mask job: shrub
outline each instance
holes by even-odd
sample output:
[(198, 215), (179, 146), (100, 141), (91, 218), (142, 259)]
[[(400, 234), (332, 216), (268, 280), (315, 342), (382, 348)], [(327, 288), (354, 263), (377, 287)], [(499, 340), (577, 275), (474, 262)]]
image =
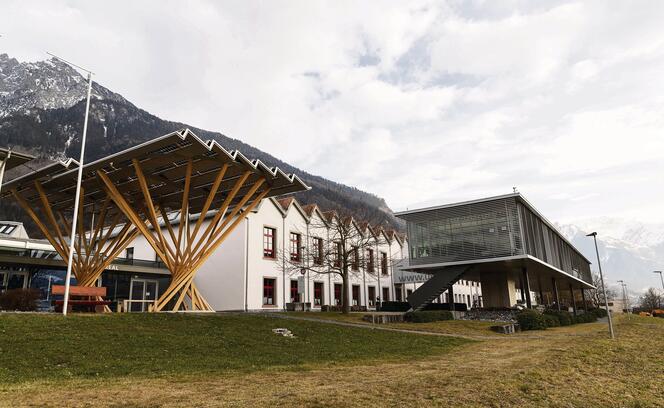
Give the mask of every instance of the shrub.
[(545, 314), (557, 317), (559, 321), (559, 325), (562, 326), (568, 326), (574, 324), (573, 318), (572, 314), (571, 314), (567, 311), (562, 310), (560, 311), (553, 309), (549, 309), (544, 312)]
[(594, 308), (589, 310), (590, 311), (588, 312), (593, 314), (599, 319), (607, 316), (607, 312), (606, 309), (600, 308)]
[(404, 315), (404, 320), (408, 322), (417, 323), (423, 323), (448, 320), (453, 320), (453, 314), (449, 311), (438, 310), (436, 311), (423, 311), (409, 312)]
[(517, 320), (519, 324), (521, 330), (543, 330), (547, 328), (547, 323), (544, 315), (534, 310), (526, 309), (517, 314)]
[(594, 322), (598, 319), (597, 318), (594, 314), (590, 312), (586, 312), (586, 313), (576, 316), (576, 322), (579, 323), (589, 323)]
[(0, 295), (0, 309), (10, 311), (35, 311), (37, 308), (37, 302), (40, 297), (40, 292), (36, 289), (11, 289)]
[(545, 320), (547, 328), (550, 327), (559, 327), (560, 325), (560, 321), (557, 316), (556, 316), (549, 314), (543, 314), (543, 316)]
[(404, 312), (408, 311), (411, 307), (409, 303), (407, 302), (385, 301), (383, 301), (379, 311), (403, 312)]

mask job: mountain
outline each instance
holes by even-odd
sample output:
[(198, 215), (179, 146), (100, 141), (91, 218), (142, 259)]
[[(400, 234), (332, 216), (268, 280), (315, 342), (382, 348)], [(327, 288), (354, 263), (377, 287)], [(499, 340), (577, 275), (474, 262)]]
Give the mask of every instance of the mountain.
[[(6, 54), (0, 54), (0, 145), (36, 155), (39, 161), (30, 165), (34, 167), (46, 162), (67, 157), (78, 158), (87, 87), (86, 79), (68, 65), (55, 59), (30, 63), (17, 61)], [(259, 159), (270, 166), (277, 166), (289, 173), (295, 173), (312, 187), (311, 191), (299, 193), (295, 197), (303, 204), (316, 203), (323, 208), (352, 212), (358, 217), (392, 227), (399, 227), (399, 223), (383, 199), (372, 194), (303, 171), (239, 140), (231, 138), (220, 133), (200, 129), (181, 123), (161, 119), (139, 108), (118, 94), (94, 82), (86, 149), (86, 163), (179, 129), (189, 128), (202, 138), (216, 140), (228, 150), (238, 150), (251, 159)], [(26, 221), (19, 210), (9, 203), (0, 203), (0, 219), (20, 219)]]
[(620, 287), (616, 280), (624, 280), (628, 286), (628, 291), (635, 296), (641, 295), (648, 287), (654, 287), (661, 290), (661, 283), (658, 276), (651, 271), (664, 269), (664, 225), (658, 224), (646, 224), (632, 220), (604, 217), (577, 221), (572, 224), (557, 225), (561, 232), (593, 263), (592, 270), (597, 271), (595, 249), (593, 241), (590, 237), (586, 237), (587, 232), (598, 231), (597, 239), (600, 257), (606, 285), (615, 289), (620, 293)]

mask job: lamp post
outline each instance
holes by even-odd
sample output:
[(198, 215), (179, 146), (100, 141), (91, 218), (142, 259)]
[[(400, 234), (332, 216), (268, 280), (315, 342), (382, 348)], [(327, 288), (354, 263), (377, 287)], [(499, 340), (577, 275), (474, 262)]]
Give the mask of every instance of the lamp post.
[(65, 289), (63, 307), (63, 316), (66, 316), (68, 307), (71, 275), (72, 271), (74, 247), (75, 243), (75, 237), (78, 219), (79, 206), (82, 177), (88, 122), (91, 95), (92, 81), (92, 72), (79, 66), (69, 62), (53, 54), (47, 53), (51, 56), (69, 65), (87, 72), (87, 79), (88, 83), (86, 105), (80, 155), (74, 204), (74, 210), (71, 228), (70, 245), (69, 250), (65, 283)]
[(618, 280), (617, 282), (621, 284), (622, 291), (623, 297), (623, 302), (625, 313), (627, 313), (628, 319), (630, 314), (627, 296), (627, 286), (624, 280)]
[(664, 278), (662, 276), (662, 271), (654, 271), (652, 272), (660, 275), (660, 279), (662, 284), (663, 291), (664, 289)]
[(596, 251), (598, 265), (600, 276), (600, 280), (602, 288), (602, 292), (604, 299), (605, 306), (607, 313), (608, 321), (610, 336), (613, 340), (615, 338), (612, 321), (611, 313), (608, 306), (608, 300), (606, 295), (606, 291), (604, 283), (603, 275), (596, 237), (598, 232), (592, 232), (586, 236), (592, 236), (594, 240), (594, 243)]

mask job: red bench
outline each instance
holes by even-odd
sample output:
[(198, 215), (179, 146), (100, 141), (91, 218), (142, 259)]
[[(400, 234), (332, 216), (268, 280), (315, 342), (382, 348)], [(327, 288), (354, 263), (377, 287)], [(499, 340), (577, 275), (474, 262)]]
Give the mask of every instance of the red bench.
[[(70, 286), (69, 294), (68, 311), (72, 311), (75, 305), (77, 310), (92, 311), (98, 313), (103, 313), (111, 302), (102, 299), (107, 295), (106, 287), (92, 287)], [(53, 285), (51, 289), (52, 295), (65, 295), (65, 285)], [(57, 311), (62, 311), (64, 300), (55, 300), (54, 303)]]

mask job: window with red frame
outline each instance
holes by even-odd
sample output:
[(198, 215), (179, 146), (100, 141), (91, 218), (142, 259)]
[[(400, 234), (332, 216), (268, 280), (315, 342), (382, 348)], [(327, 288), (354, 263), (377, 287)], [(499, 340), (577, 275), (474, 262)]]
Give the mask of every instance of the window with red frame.
[(276, 229), (269, 227), (263, 227), (263, 256), (267, 258), (276, 258)]
[(263, 305), (271, 306), (275, 305), (275, 293), (276, 279), (270, 278), (264, 278), (263, 291)]
[(367, 248), (367, 271), (371, 273), (373, 273), (375, 269), (374, 260), (374, 250), (369, 248), (368, 250)]
[(334, 303), (335, 305), (339, 305), (341, 304), (342, 294), (342, 284), (334, 284)]
[(357, 246), (353, 246), (352, 249), (352, 260), (351, 264), (352, 270), (356, 271), (359, 270), (359, 249)]
[(290, 232), (290, 257), (291, 261), (296, 262), (301, 262), (301, 234)]
[(290, 301), (291, 303), (296, 302), (300, 302), (300, 295), (298, 292), (298, 279), (294, 279), (290, 281)]
[(381, 271), (382, 275), (387, 275), (388, 273), (388, 269), (387, 264), (388, 262), (387, 253), (383, 252), (381, 252)]
[(321, 306), (323, 303), (324, 284), (321, 282), (314, 282), (314, 306)]
[(322, 265), (323, 263), (323, 239), (321, 238), (313, 238), (314, 242), (313, 253), (314, 253), (313, 260), (314, 265)]
[(338, 267), (337, 268), (341, 267), (341, 259), (343, 251), (343, 248), (341, 242), (336, 242), (335, 244), (336, 248), (334, 262), (334, 267)]
[(355, 306), (359, 305), (360, 303), (360, 286), (358, 285), (353, 285), (352, 288), (352, 305)]
[(368, 289), (368, 306), (372, 307), (375, 306), (376, 294), (376, 288), (372, 286), (369, 286)]
[(388, 302), (386, 301), (390, 301), (390, 292), (388, 287), (383, 287), (382, 290), (382, 297), (381, 301)]

